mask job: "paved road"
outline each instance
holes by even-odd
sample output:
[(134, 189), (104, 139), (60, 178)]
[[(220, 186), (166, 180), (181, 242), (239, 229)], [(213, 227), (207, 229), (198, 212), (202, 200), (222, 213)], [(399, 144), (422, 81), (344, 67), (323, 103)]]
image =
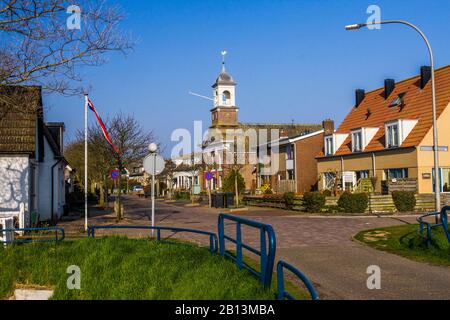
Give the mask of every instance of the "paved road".
[[(278, 210), (270, 209), (253, 208), (248, 212), (241, 213), (252, 219), (269, 223), (274, 227), (277, 238), (277, 259), (282, 259), (300, 268), (312, 279), (322, 299), (450, 299), (450, 268), (434, 266), (416, 262), (391, 254), (379, 251), (357, 243), (350, 239), (359, 231), (367, 229), (414, 222), (414, 218), (372, 217), (305, 217)], [(166, 203), (158, 200), (156, 208), (156, 224), (192, 228), (209, 231), (217, 231), (217, 220), (218, 210), (200, 207), (186, 207), (179, 203)], [(149, 224), (150, 204), (149, 200), (130, 197), (124, 200), (127, 223)], [(369, 265), (378, 265), (382, 270), (381, 290), (369, 290), (366, 285), (367, 277), (366, 270)], [(258, 243), (258, 235), (252, 230), (247, 230), (244, 240), (254, 244)], [(207, 239), (200, 236), (181, 235), (189, 240), (207, 243)]]

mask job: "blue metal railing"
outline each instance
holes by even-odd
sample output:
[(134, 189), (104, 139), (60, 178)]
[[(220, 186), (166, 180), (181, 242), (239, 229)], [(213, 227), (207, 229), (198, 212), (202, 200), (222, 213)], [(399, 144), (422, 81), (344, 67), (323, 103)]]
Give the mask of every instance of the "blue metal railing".
[[(220, 255), (231, 259), (236, 262), (239, 268), (245, 268), (259, 278), (262, 283), (265, 287), (269, 287), (271, 283), (275, 258), (276, 246), (276, 240), (274, 230), (270, 225), (232, 215), (224, 214), (220, 214), (218, 218), (218, 229), (220, 249)], [(242, 225), (244, 225), (259, 229), (260, 233), (260, 250), (256, 249), (242, 242)], [(260, 256), (260, 272), (257, 271), (243, 261), (243, 248), (255, 254)], [(236, 222), (236, 238), (233, 238), (225, 234), (225, 220)], [(236, 245), (236, 254), (235, 256), (226, 250), (225, 240), (228, 240)]]
[(65, 232), (64, 228), (60, 227), (48, 227), (46, 228), (31, 228), (9, 229), (4, 229), (0, 230), (0, 234), (4, 232), (29, 232), (54, 231), (55, 233), (54, 238), (46, 239), (35, 239), (31, 238), (15, 239), (11, 241), (0, 241), (0, 243), (5, 244), (11, 244), (32, 243), (55, 242), (62, 242), (65, 238)]
[[(447, 211), (450, 211), (450, 206), (444, 206), (440, 212), (435, 212), (426, 214), (421, 216), (416, 219), (420, 224), (418, 233), (420, 237), (422, 237), (426, 242), (428, 247), (431, 245), (432, 237), (432, 230), (438, 227), (442, 227), (447, 238), (450, 244), (450, 233), (448, 225), (448, 216)], [(440, 223), (433, 223), (425, 221), (425, 219), (430, 217), (435, 217), (435, 218), (439, 217)], [(424, 234), (425, 228), (426, 227), (427, 232), (425, 236)]]
[(88, 237), (95, 237), (95, 230), (104, 229), (133, 229), (152, 230), (156, 230), (157, 237), (157, 241), (161, 241), (161, 230), (174, 232), (176, 233), (180, 232), (200, 234), (209, 236), (210, 244), (210, 253), (218, 253), (218, 239), (216, 234), (214, 233), (193, 229), (180, 228), (172, 227), (166, 227), (154, 226), (156, 227), (148, 226), (89, 226), (88, 229)]
[(310, 295), (312, 300), (319, 300), (318, 294), (313, 285), (311, 281), (300, 271), (291, 265), (283, 261), (279, 261), (277, 265), (277, 276), (278, 296), (278, 300), (285, 300), (286, 298), (290, 300), (296, 300), (290, 293), (285, 290), (284, 279), (284, 269), (288, 270), (298, 277), (305, 285)]

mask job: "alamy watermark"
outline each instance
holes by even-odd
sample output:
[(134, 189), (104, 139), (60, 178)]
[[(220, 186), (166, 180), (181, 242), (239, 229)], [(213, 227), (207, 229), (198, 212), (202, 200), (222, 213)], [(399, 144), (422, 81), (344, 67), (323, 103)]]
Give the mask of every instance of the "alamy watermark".
[(67, 279), (66, 285), (69, 290), (80, 290), (81, 288), (81, 271), (80, 267), (75, 265), (72, 265), (67, 268), (66, 273), (70, 275)]
[(381, 288), (381, 268), (376, 265), (372, 265), (367, 268), (366, 273), (370, 275), (367, 279), (366, 284), (368, 289), (371, 290), (380, 290)]
[(66, 19), (66, 25), (69, 30), (81, 30), (81, 9), (79, 6), (75, 5), (71, 5), (67, 8), (66, 13), (71, 15)]

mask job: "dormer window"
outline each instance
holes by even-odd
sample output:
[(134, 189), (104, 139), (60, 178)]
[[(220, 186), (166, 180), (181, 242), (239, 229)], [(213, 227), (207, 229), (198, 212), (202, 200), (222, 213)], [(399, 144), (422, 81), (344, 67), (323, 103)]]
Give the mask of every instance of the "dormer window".
[(325, 155), (328, 156), (333, 155), (334, 153), (333, 140), (333, 136), (327, 136), (329, 137), (325, 137)]
[(352, 131), (352, 152), (362, 152), (372, 140), (380, 128), (365, 127), (357, 129), (353, 130)]
[(385, 123), (385, 128), (386, 148), (395, 148), (400, 147), (414, 128), (418, 122), (418, 120), (408, 120), (400, 119), (398, 120), (392, 121)]
[(349, 134), (339, 134), (335, 133), (332, 135), (326, 136), (324, 139), (324, 143), (325, 155), (327, 156), (331, 156), (335, 154), (336, 152), (342, 145), (347, 138)]
[(399, 142), (399, 124), (397, 123), (391, 123), (393, 124), (388, 124), (386, 127), (386, 147), (389, 148), (394, 148), (399, 147), (400, 143)]
[(363, 151), (363, 139), (362, 130), (352, 131), (352, 151), (355, 152), (359, 152)]

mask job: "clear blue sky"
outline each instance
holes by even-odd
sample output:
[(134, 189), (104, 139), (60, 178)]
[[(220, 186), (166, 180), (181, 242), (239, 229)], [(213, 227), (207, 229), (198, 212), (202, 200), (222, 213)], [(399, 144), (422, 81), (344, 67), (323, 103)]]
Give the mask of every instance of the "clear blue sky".
[[(428, 64), (426, 46), (414, 31), (399, 25), (383, 26), (382, 30), (344, 31), (344, 25), (357, 22), (365, 22), (368, 16), (365, 11), (370, 4), (381, 6), (383, 19), (404, 19), (417, 24), (428, 36), (434, 48), (437, 67), (450, 64), (450, 23), (450, 0), (369, 1), (361, 0), (272, 0), (247, 1), (229, 0), (134, 0), (119, 2), (127, 16), (122, 27), (132, 32), (138, 43), (134, 51), (126, 58), (119, 55), (110, 55), (108, 64), (84, 71), (85, 85), (92, 85), (91, 97), (102, 116), (106, 118), (121, 110), (135, 115), (146, 129), (153, 129), (159, 140), (170, 150), (170, 133), (177, 128), (193, 129), (193, 120), (203, 120), (206, 126), (210, 124), (210, 102), (187, 94), (191, 90), (211, 97), (211, 85), (220, 71), (220, 50), (228, 50), (227, 67), (237, 82), (237, 103), (240, 108), (239, 119), (244, 122), (280, 122), (319, 123), (326, 118), (334, 118), (338, 125), (354, 103), (354, 89), (361, 88), (371, 90), (382, 86), (384, 78), (391, 77), (398, 80), (417, 74), (420, 66)], [(45, 98), (47, 121), (65, 121), (67, 130), (67, 138), (71, 140), (75, 131), (83, 127), (83, 98), (50, 96)]]

